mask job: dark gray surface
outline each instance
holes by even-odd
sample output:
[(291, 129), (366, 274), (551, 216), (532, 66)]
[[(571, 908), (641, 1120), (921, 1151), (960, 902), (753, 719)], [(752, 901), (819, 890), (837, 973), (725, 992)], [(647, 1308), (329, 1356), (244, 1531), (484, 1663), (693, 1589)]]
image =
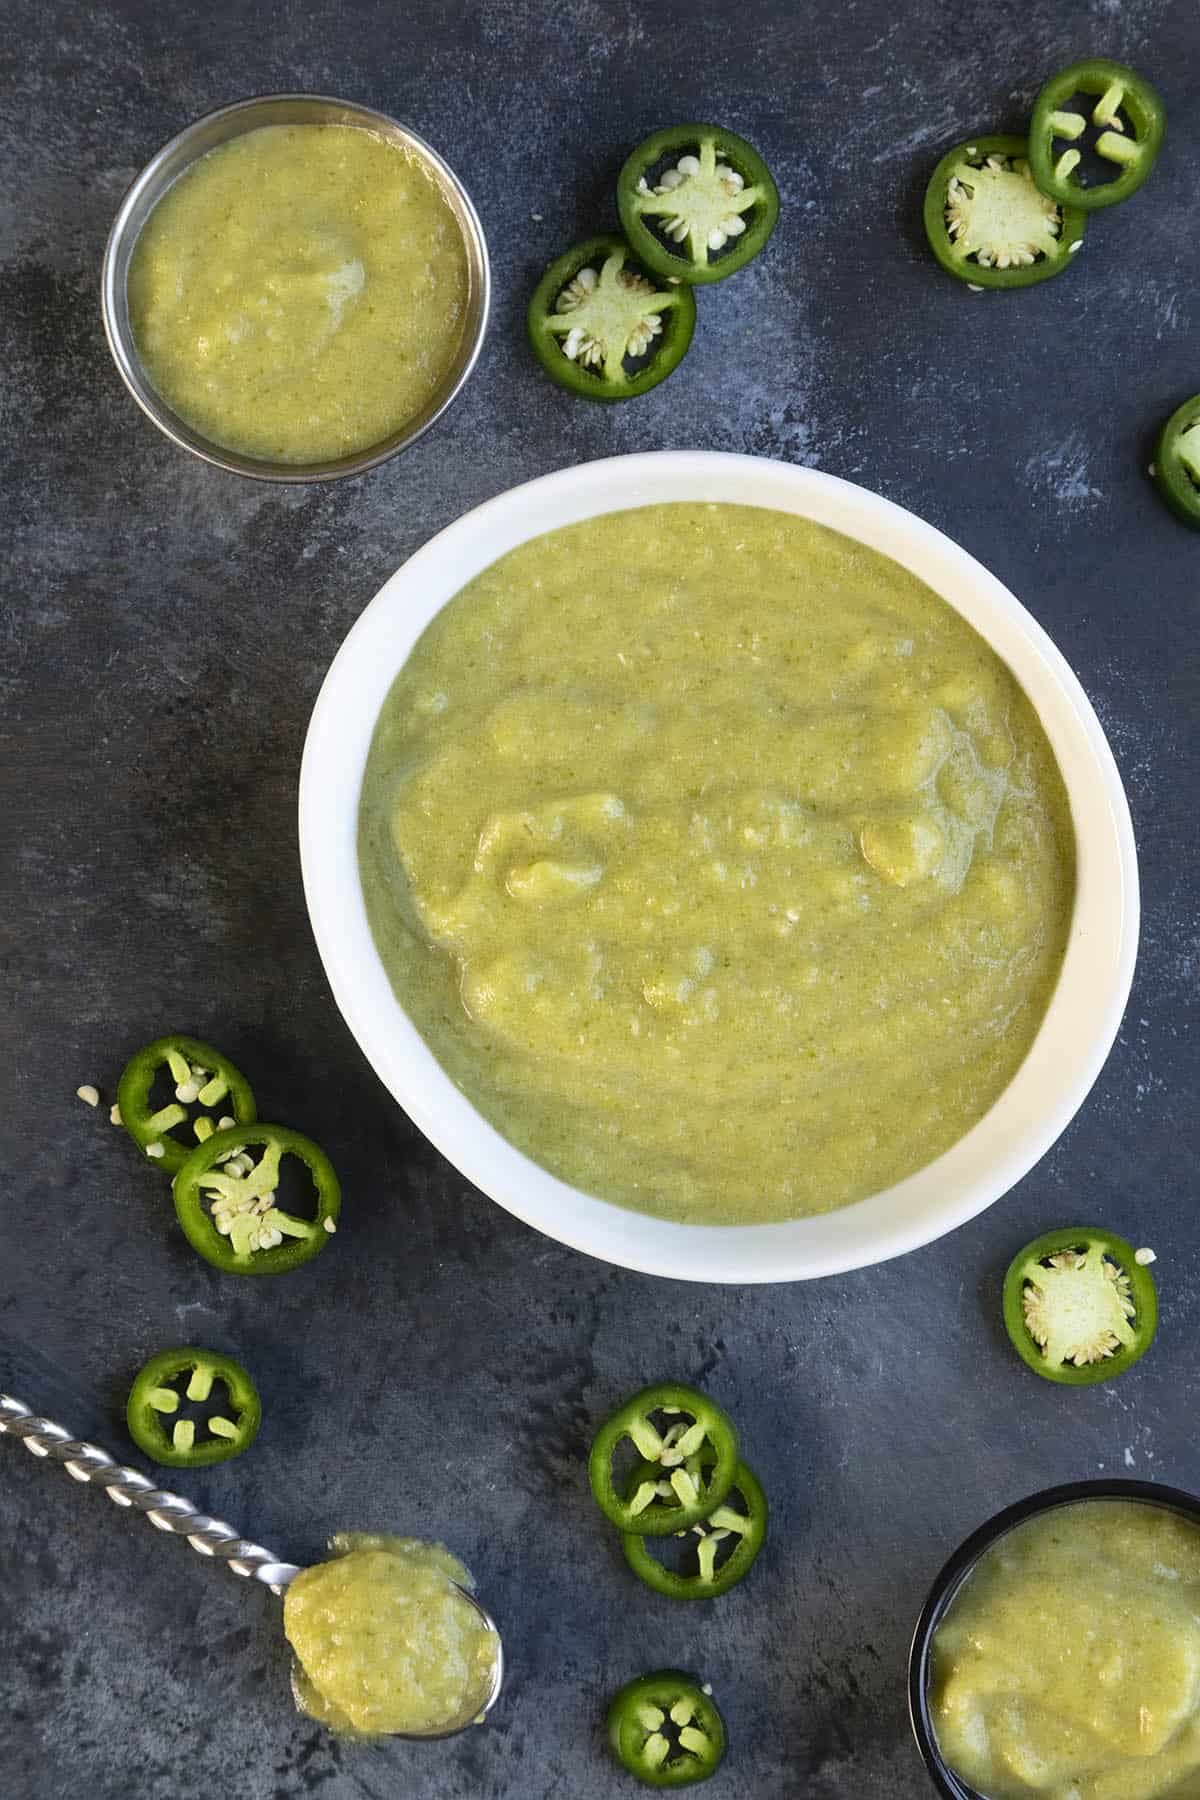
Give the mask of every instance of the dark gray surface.
[[(1197, 1403), (1195, 701), (1200, 542), (1165, 513), (1144, 475), (1154, 423), (1200, 385), (1195, 266), (1200, 25), (1194, 4), (914, 4), (632, 6), (604, 0), (446, 4), (98, 5), (7, 0), (0, 57), (0, 335), (3, 341), (3, 998), (0, 1383), (123, 1453), (122, 1393), (144, 1355), (178, 1340), (234, 1350), (260, 1377), (267, 1417), (253, 1455), (185, 1484), (194, 1497), (299, 1561), (339, 1525), (441, 1534), (478, 1569), (512, 1655), (507, 1697), (489, 1730), (444, 1748), (345, 1749), (291, 1713), (277, 1605), (0, 1440), (0, 1789), (7, 1800), (404, 1796), (592, 1800), (619, 1790), (597, 1730), (606, 1695), (649, 1661), (702, 1669), (727, 1713), (734, 1745), (712, 1799), (921, 1800), (928, 1790), (908, 1734), (902, 1685), (908, 1636), (932, 1574), (957, 1540), (999, 1505), (1049, 1482), (1124, 1471), (1200, 1488)], [(1121, 1041), (1074, 1127), (1018, 1190), (969, 1227), (908, 1260), (810, 1287), (697, 1289), (616, 1272), (538, 1238), (467, 1187), (416, 1135), (365, 1066), (334, 1009), (304, 918), (293, 823), (298, 762), (309, 707), (336, 645), (386, 575), (439, 527), (516, 481), (590, 457), (657, 446), (706, 446), (780, 456), (860, 480), (943, 527), (1012, 585), (1074, 664), (1109, 730), (1134, 809), (1146, 896), (1141, 962)], [(448, 420), (399, 462), (349, 486), (278, 491), (219, 475), (175, 451), (139, 417), (108, 362), (95, 303), (101, 244), (124, 186), (161, 141), (201, 110), (250, 91), (287, 87), (340, 92), (396, 111), (445, 152), (477, 200), (495, 256), (495, 323), (477, 375)], [(627, 147), (664, 120), (722, 117), (760, 146), (781, 180), (784, 220), (758, 265), (702, 299), (696, 347), (671, 383), (626, 409), (592, 409), (553, 390), (531, 364), (521, 335), (524, 294), (548, 257), (609, 221), (612, 179)], [(1088, 50), (1132, 59), (1162, 84), (1173, 119), (1159, 169), (1139, 199), (1092, 225), (1077, 268), (1024, 296), (973, 296), (940, 274), (922, 247), (918, 199), (935, 153), (972, 130), (1019, 128), (1042, 78)], [(278, 1283), (223, 1280), (187, 1250), (161, 1184), (73, 1090), (90, 1079), (110, 1095), (127, 1052), (172, 1025), (217, 1038), (254, 1078), (263, 1111), (310, 1128), (345, 1175), (344, 1231), (316, 1265)], [(587, 1498), (582, 1461), (593, 1423), (641, 1380), (667, 1370), (704, 1383), (734, 1410), (776, 1508), (773, 1539), (754, 1578), (711, 1610), (676, 1609), (633, 1584)], [(1120, 1384), (1072, 1394), (1025, 1375), (999, 1330), (998, 1283), (1008, 1257), (1037, 1229), (1097, 1218), (1158, 1249), (1163, 1318), (1154, 1354)]]

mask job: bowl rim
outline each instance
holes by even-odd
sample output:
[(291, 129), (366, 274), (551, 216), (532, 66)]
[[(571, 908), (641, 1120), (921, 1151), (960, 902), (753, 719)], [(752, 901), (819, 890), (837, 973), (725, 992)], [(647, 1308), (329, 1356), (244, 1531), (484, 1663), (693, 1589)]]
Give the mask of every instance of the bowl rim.
[[(921, 1247), (979, 1214), (1040, 1161), (1081, 1105), (1112, 1047), (1129, 992), (1138, 943), (1137, 857), (1125, 794), (1107, 740), (1080, 683), (1040, 625), (976, 559), (918, 516), (865, 488), (811, 468), (743, 455), (708, 451), (654, 451), (574, 465), (520, 485), (468, 511), (418, 550), (390, 577), (354, 624), (332, 662), (313, 709), (300, 771), (298, 834), (309, 918), (335, 1001), (368, 1060), (414, 1123), (468, 1180), (523, 1221), (570, 1247), (648, 1275), (742, 1284), (803, 1279), (860, 1268)], [(370, 935), (357, 871), (357, 811), (363, 768), (382, 699), (427, 623), (467, 581), (517, 544), (578, 519), (679, 499), (759, 505), (812, 518), (880, 550), (913, 571), (981, 632), (1013, 670), (1038, 711), (1067, 785), (1076, 832), (1077, 892), (1062, 973), (1030, 1053), (989, 1112), (940, 1158), (893, 1187), (830, 1213), (769, 1225), (683, 1225), (632, 1212), (582, 1192), (534, 1164), (481, 1118), (429, 1051), (395, 998)]]
[(1200, 1496), (1172, 1486), (1130, 1478), (1113, 1477), (1061, 1484), (1039, 1491), (1002, 1509), (976, 1529), (947, 1559), (934, 1580), (914, 1631), (909, 1655), (907, 1688), (910, 1723), (926, 1770), (943, 1800), (988, 1800), (951, 1770), (940, 1753), (929, 1705), (932, 1639), (939, 1623), (986, 1550), (1014, 1528), (1046, 1512), (1085, 1501), (1123, 1501), (1149, 1505), (1183, 1515), (1200, 1527)]
[[(491, 310), (490, 258), (483, 226), (469, 193), (447, 160), (408, 124), (368, 104), (322, 93), (289, 91), (256, 94), (221, 105), (190, 121), (155, 151), (127, 188), (109, 231), (101, 264), (100, 291), (102, 322), (110, 353), (123, 382), (144, 415), (177, 447), (226, 472), (276, 484), (300, 484), (353, 478), (377, 467), (416, 443), (454, 403), (476, 366), (485, 341)], [(281, 463), (248, 456), (223, 446), (196, 430), (155, 391), (139, 355), (123, 298), (128, 265), (148, 215), (180, 176), (211, 149), (271, 122), (266, 116), (256, 125), (255, 116), (292, 108), (337, 112), (360, 125), (402, 143), (429, 166), (450, 201), (464, 239), (471, 281), (466, 325), (475, 317), (473, 337), (465, 333), (448, 382), (409, 426), (403, 426), (382, 441), (352, 455), (306, 464)], [(195, 144), (194, 155), (182, 155)], [(227, 123), (232, 128), (215, 137)]]

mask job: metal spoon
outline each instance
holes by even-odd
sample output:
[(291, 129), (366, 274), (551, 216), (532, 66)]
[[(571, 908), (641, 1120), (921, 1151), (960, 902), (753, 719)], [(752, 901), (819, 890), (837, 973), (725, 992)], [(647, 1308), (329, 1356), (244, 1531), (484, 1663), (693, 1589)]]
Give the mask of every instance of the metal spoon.
[[(157, 1529), (182, 1536), (198, 1554), (223, 1561), (234, 1573), (262, 1583), (281, 1596), (301, 1566), (279, 1561), (268, 1550), (239, 1536), (228, 1524), (200, 1513), (185, 1497), (159, 1489), (139, 1471), (120, 1465), (99, 1446), (73, 1438), (63, 1426), (40, 1415), (12, 1396), (0, 1392), (0, 1432), (21, 1441), (32, 1454), (60, 1463), (77, 1482), (100, 1485), (115, 1504), (140, 1511)], [(424, 1741), (448, 1738), (486, 1719), (500, 1695), (504, 1670), (502, 1641), (495, 1622), (471, 1591), (454, 1583), (497, 1639), (495, 1671), (491, 1689), (482, 1705), (473, 1704), (470, 1714), (437, 1731), (388, 1734), (405, 1739)]]

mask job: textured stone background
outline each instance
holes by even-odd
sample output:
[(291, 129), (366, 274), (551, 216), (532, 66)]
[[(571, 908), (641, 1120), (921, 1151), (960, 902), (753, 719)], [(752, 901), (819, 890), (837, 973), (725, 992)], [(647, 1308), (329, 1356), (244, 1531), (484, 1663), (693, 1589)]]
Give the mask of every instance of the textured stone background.
[[(345, 1749), (291, 1713), (277, 1605), (0, 1443), (0, 1698), (4, 1800), (256, 1800), (297, 1795), (596, 1800), (618, 1790), (598, 1729), (606, 1695), (648, 1661), (702, 1669), (726, 1711), (734, 1745), (712, 1799), (918, 1800), (928, 1791), (905, 1721), (907, 1639), (930, 1578), (951, 1546), (995, 1508), (1042, 1485), (1106, 1470), (1200, 1486), (1197, 1405), (1195, 699), (1200, 543), (1163, 510), (1144, 474), (1155, 423), (1200, 384), (1195, 137), (1200, 31), (1194, 0), (766, 3), (637, 6), (606, 0), (396, 4), (7, 0), (0, 56), (0, 276), (3, 652), (3, 1187), (0, 1191), (0, 1384), (122, 1451), (121, 1399), (136, 1365), (163, 1344), (198, 1339), (237, 1352), (260, 1377), (267, 1417), (254, 1454), (187, 1484), (198, 1500), (301, 1561), (338, 1525), (442, 1534), (479, 1570), (512, 1656), (507, 1698), (489, 1729), (445, 1748)], [(736, 1291), (652, 1281), (593, 1263), (535, 1236), (469, 1188), (410, 1128), (360, 1057), (332, 1005), (302, 908), (293, 817), (307, 713), (335, 647), (382, 580), (433, 532), (504, 487), (581, 459), (656, 446), (711, 446), (807, 462), (868, 484), (944, 528), (992, 568), (1050, 629), (1100, 709), (1127, 782), (1141, 848), (1146, 916), (1137, 984), (1119, 1043), (1081, 1116), (1020, 1189), (969, 1227), (906, 1261), (809, 1286)], [(273, 87), (344, 92), (406, 117), (450, 158), (478, 202), (495, 257), (495, 322), (478, 372), (453, 414), (409, 454), (356, 484), (280, 491), (225, 477), (174, 451), (139, 417), (108, 361), (95, 297), (102, 242), (124, 186), (161, 141), (210, 105)], [(627, 147), (665, 120), (725, 118), (759, 146), (778, 173), (786, 210), (768, 255), (702, 301), (696, 348), (672, 382), (628, 408), (592, 409), (551, 389), (529, 360), (520, 323), (527, 288), (552, 253), (610, 221), (612, 180)], [(264, 1112), (306, 1124), (344, 1172), (346, 1228), (319, 1263), (277, 1284), (222, 1280), (185, 1247), (164, 1190), (73, 1089), (87, 1079), (110, 1091), (127, 1052), (172, 1025), (218, 1039), (253, 1076)], [(922, 243), (918, 200), (935, 154), (973, 129), (1019, 128), (1045, 75), (1088, 50), (1131, 59), (1163, 86), (1173, 121), (1158, 172), (1138, 200), (1094, 223), (1075, 269), (1025, 296), (973, 296), (938, 273)], [(676, 1608), (634, 1585), (587, 1500), (582, 1460), (593, 1424), (627, 1390), (668, 1369), (709, 1385), (735, 1412), (776, 1508), (773, 1539), (753, 1579), (710, 1611)], [(1027, 1377), (1003, 1341), (996, 1293), (1007, 1258), (1035, 1230), (1084, 1217), (1156, 1245), (1164, 1314), (1154, 1354), (1122, 1383), (1074, 1394)]]

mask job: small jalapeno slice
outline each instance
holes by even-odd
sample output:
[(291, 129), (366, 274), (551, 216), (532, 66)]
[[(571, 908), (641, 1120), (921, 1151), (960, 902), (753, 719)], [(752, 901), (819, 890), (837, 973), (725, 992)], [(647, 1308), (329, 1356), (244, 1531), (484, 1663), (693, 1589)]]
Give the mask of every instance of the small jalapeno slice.
[(927, 186), (923, 212), (926, 235), (938, 262), (951, 274), (974, 288), (999, 290), (1030, 286), (1055, 276), (1068, 266), (1082, 244), (1084, 217), (1077, 209), (1062, 206), (1039, 191), (1031, 175), (1026, 140), (1009, 135), (982, 135), (965, 141), (941, 157)]
[[(174, 1468), (199, 1468), (225, 1461), (247, 1450), (258, 1432), (261, 1414), (259, 1396), (250, 1375), (233, 1359), (201, 1348), (187, 1347), (164, 1351), (151, 1358), (135, 1376), (125, 1410), (129, 1432), (138, 1448), (154, 1461)], [(188, 1407), (197, 1409), (198, 1416), (187, 1416)]]
[(1069, 1385), (1087, 1385), (1113, 1378), (1131, 1367), (1149, 1348), (1157, 1325), (1157, 1295), (1153, 1277), (1132, 1246), (1117, 1234), (1094, 1227), (1068, 1227), (1046, 1233), (1026, 1245), (1009, 1266), (1003, 1288), (1003, 1315), (1008, 1334), (1023, 1361), (1045, 1379)]
[[(213, 1136), (223, 1120), (231, 1124), (251, 1124), (256, 1118), (255, 1100), (248, 1081), (230, 1060), (208, 1043), (188, 1036), (177, 1034), (162, 1037), (137, 1051), (127, 1064), (119, 1081), (117, 1104), (120, 1122), (146, 1157), (168, 1174), (174, 1175), (190, 1153), (191, 1145), (172, 1134), (189, 1125), (197, 1143)], [(172, 1099), (155, 1106), (150, 1095), (160, 1071), (165, 1071), (174, 1090)]]
[(623, 229), (636, 254), (661, 277), (695, 285), (718, 283), (746, 265), (763, 249), (777, 222), (780, 205), (778, 189), (763, 159), (746, 140), (728, 129), (712, 124), (694, 123), (664, 128), (644, 140), (629, 156), (618, 175), (617, 204)]
[(709, 1778), (718, 1768), (725, 1751), (725, 1732), (720, 1713), (710, 1696), (690, 1677), (676, 1670), (663, 1670), (630, 1680), (615, 1696), (608, 1711), (609, 1745), (622, 1767), (646, 1785), (666, 1789), (694, 1784)]
[(661, 383), (678, 366), (691, 343), (695, 324), (695, 301), (687, 287), (667, 288), (642, 267), (627, 243), (615, 236), (600, 236), (581, 243), (551, 263), (532, 294), (527, 311), (527, 335), (538, 362), (559, 386), (594, 400), (612, 402), (637, 397)]
[(1154, 474), (1160, 493), (1179, 518), (1193, 527), (1200, 528), (1200, 393), (1187, 401), (1168, 418), (1159, 435), (1155, 449)]
[[(723, 1409), (705, 1395), (683, 1384), (663, 1383), (642, 1389), (605, 1421), (596, 1438), (589, 1457), (589, 1477), (594, 1498), (605, 1516), (624, 1533), (663, 1536), (682, 1531), (709, 1516), (727, 1497), (739, 1462), (737, 1430)], [(613, 1454), (625, 1440), (631, 1441), (641, 1460), (655, 1469), (656, 1479), (645, 1478), (628, 1497), (615, 1488)], [(712, 1464), (688, 1466), (707, 1446), (712, 1452)], [(658, 1491), (660, 1484), (670, 1487), (676, 1498), (672, 1505)]]
[[(680, 1600), (714, 1599), (733, 1588), (748, 1574), (766, 1538), (769, 1512), (767, 1498), (757, 1479), (744, 1463), (738, 1462), (727, 1498), (706, 1518), (683, 1533), (695, 1555), (696, 1571), (686, 1573), (667, 1568), (650, 1550), (647, 1535), (622, 1534), (623, 1549), (629, 1566), (647, 1586), (668, 1597)], [(627, 1491), (630, 1497), (646, 1480), (655, 1483), (659, 1494), (652, 1506), (674, 1494), (662, 1479), (664, 1472), (659, 1464), (643, 1463), (633, 1472)], [(721, 1544), (735, 1536), (737, 1541), (729, 1555), (718, 1565)], [(712, 1457), (702, 1452), (686, 1466), (695, 1465), (696, 1479), (700, 1477), (701, 1465)]]
[[(1037, 95), (1030, 125), (1029, 154), (1033, 178), (1041, 192), (1061, 205), (1089, 212), (1119, 204), (1133, 195), (1146, 180), (1157, 157), (1165, 131), (1165, 107), (1156, 90), (1130, 67), (1098, 57), (1074, 63), (1050, 79)], [(1078, 94), (1098, 97), (1090, 122), (1101, 130), (1093, 145), (1096, 154), (1112, 163), (1119, 172), (1110, 180), (1090, 185), (1081, 184), (1076, 173), (1083, 158), (1078, 142), (1089, 126), (1086, 116), (1067, 107)], [(1065, 139), (1066, 149), (1056, 148)]]
[[(173, 1189), (177, 1217), (192, 1246), (216, 1268), (239, 1275), (272, 1275), (290, 1271), (318, 1253), (336, 1229), (340, 1210), (340, 1186), (326, 1154), (306, 1136), (284, 1127), (261, 1124), (218, 1131), (190, 1154), (174, 1178)], [(294, 1158), (307, 1172), (314, 1191), (313, 1217), (299, 1219), (276, 1204), (284, 1157)]]

